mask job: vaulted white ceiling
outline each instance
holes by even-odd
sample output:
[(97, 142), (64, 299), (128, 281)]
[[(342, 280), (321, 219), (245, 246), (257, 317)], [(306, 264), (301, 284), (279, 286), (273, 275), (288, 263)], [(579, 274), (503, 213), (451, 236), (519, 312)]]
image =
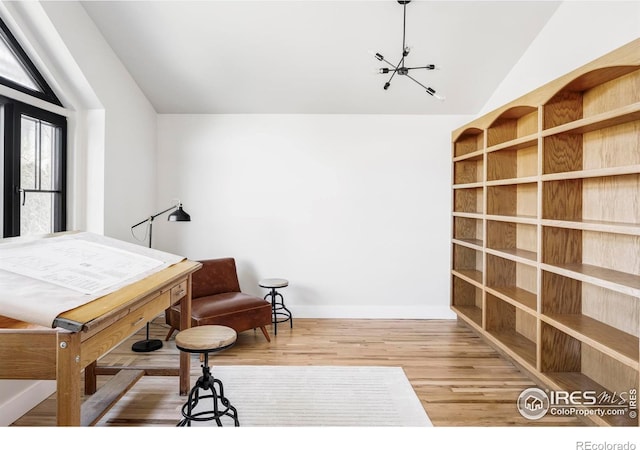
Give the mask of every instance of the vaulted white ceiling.
[(295, 113), (372, 114), (473, 114), (478, 112), (556, 10), (560, 1), (445, 1), (415, 0), (407, 5), (406, 42), (413, 48), (405, 63), (408, 67), (435, 63), (441, 70), (411, 72), (416, 79), (447, 97), (444, 102), (436, 100), (410, 79), (396, 75), (387, 91), (382, 89), (389, 76), (373, 73), (383, 65), (367, 52), (372, 49), (394, 63), (401, 58), (403, 8), (396, 0), (324, 1), (158, 1), (87, 1), (83, 6), (158, 113)]

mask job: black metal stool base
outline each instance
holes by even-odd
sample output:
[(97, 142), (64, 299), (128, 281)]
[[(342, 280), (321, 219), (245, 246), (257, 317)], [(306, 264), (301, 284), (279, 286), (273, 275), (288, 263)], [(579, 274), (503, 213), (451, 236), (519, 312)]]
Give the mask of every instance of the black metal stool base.
[[(190, 427), (192, 421), (199, 422), (210, 421), (214, 420), (219, 427), (223, 426), (221, 418), (225, 416), (232, 418), (235, 426), (239, 426), (238, 414), (236, 409), (224, 395), (224, 389), (221, 380), (214, 378), (208, 366), (208, 355), (205, 353), (205, 360), (202, 366), (203, 370), (203, 375), (199, 378), (189, 394), (187, 402), (182, 407), (182, 411), (183, 418), (176, 426), (181, 427), (186, 426)], [(211, 399), (211, 409), (196, 412), (194, 411), (199, 402), (207, 399)], [(200, 395), (200, 391), (211, 393), (204, 395)]]
[[(285, 306), (283, 297), (275, 288), (271, 288), (271, 291), (265, 295), (264, 299), (267, 300), (270, 296), (270, 300), (272, 305), (272, 322), (274, 326), (274, 335), (277, 335), (277, 323), (283, 323), (289, 321), (290, 323), (290, 327), (292, 330), (293, 323), (293, 319), (291, 311)], [(277, 301), (278, 296), (281, 300)]]

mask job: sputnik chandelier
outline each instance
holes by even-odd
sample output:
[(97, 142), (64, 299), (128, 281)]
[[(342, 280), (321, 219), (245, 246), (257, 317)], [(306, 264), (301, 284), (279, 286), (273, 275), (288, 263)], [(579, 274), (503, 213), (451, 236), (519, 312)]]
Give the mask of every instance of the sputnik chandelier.
[(387, 64), (389, 67), (380, 68), (378, 73), (383, 74), (387, 74), (392, 73), (389, 79), (384, 85), (384, 90), (387, 90), (390, 86), (395, 74), (405, 76), (412, 80), (426, 90), (427, 93), (439, 100), (444, 100), (443, 96), (437, 94), (433, 88), (426, 86), (411, 76), (409, 72), (416, 69), (435, 70), (437, 67), (433, 64), (429, 64), (425, 66), (415, 67), (405, 67), (405, 58), (409, 55), (410, 47), (406, 45), (405, 36), (406, 38), (406, 5), (412, 1), (410, 0), (397, 0), (403, 7), (403, 28), (402, 51), (402, 56), (397, 65), (394, 65), (387, 60), (379, 53), (372, 52), (377, 59)]

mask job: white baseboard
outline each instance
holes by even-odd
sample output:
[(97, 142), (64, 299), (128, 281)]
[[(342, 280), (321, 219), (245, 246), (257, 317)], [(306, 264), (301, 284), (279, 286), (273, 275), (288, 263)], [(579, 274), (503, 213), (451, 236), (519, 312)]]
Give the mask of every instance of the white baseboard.
[(14, 380), (0, 380), (0, 426), (8, 426), (14, 422), (55, 392), (56, 388), (56, 382), (51, 380), (30, 381)]
[(363, 319), (454, 319), (457, 317), (448, 306), (409, 307), (399, 306), (380, 306), (378, 307), (369, 305), (365, 306), (336, 306), (318, 305), (316, 306), (287, 304), (287, 306), (292, 312), (294, 318), (340, 318)]

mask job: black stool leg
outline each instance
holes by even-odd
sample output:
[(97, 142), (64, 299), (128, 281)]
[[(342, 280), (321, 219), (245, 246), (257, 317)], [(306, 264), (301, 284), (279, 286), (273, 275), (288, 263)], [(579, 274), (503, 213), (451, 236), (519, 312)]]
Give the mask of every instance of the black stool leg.
[(271, 300), (272, 312), (273, 317), (272, 321), (274, 328), (274, 335), (277, 335), (277, 326), (278, 320), (277, 322), (276, 305), (276, 293), (277, 293), (275, 288), (271, 288), (271, 291), (265, 295), (264, 299), (266, 300), (269, 296)]
[[(183, 405), (182, 410), (183, 419), (176, 425), (180, 427), (185, 426), (191, 426), (191, 421), (204, 421), (215, 420), (218, 426), (222, 427), (221, 417), (225, 415), (231, 417), (234, 421), (234, 426), (238, 427), (239, 425), (237, 410), (224, 395), (224, 389), (221, 380), (214, 378), (211, 373), (208, 363), (208, 355), (206, 352), (204, 360), (202, 365), (203, 375), (199, 377), (189, 394), (187, 402)], [(200, 400), (212, 398), (212, 410), (207, 410), (194, 413), (194, 409)], [(200, 396), (200, 390), (205, 391), (211, 391), (211, 394), (204, 395)], [(219, 409), (218, 400), (224, 407), (223, 411)], [(218, 392), (216, 392), (216, 384), (218, 388)]]
[[(191, 427), (191, 420), (188, 418), (192, 417), (192, 413), (193, 409), (197, 404), (199, 400), (199, 391), (200, 387), (198, 381), (194, 386), (189, 393), (187, 402), (183, 405), (182, 412), (184, 418), (176, 425), (179, 427), (186, 426)], [(187, 405), (187, 412), (185, 416), (184, 409)]]
[(278, 305), (278, 310), (283, 310), (287, 312), (285, 313), (281, 313), (287, 317), (287, 319), (283, 320), (283, 322), (288, 320), (290, 323), (290, 327), (292, 330), (292, 321), (293, 323), (292, 315), (291, 311), (286, 307), (284, 303), (284, 299), (281, 293), (277, 292), (276, 291), (276, 296), (280, 296), (280, 302)]
[[(292, 312), (285, 307), (283, 295), (281, 293), (277, 292), (276, 288), (271, 288), (271, 291), (264, 296), (265, 301), (269, 296), (271, 301), (273, 318), (272, 320), (274, 328), (274, 335), (277, 335), (277, 324), (281, 322), (290, 321), (290, 327), (292, 330), (293, 323)], [(279, 315), (287, 317), (285, 319), (278, 321), (278, 316)], [(277, 301), (278, 296), (280, 298), (280, 302)], [(282, 310), (286, 312), (278, 312)]]
[(239, 422), (236, 407), (232, 406), (229, 400), (225, 397), (224, 392), (224, 388), (221, 380), (214, 378), (213, 382), (217, 384), (220, 393), (219, 395), (221, 403), (229, 410), (232, 411), (232, 414), (226, 414), (234, 419), (234, 424), (237, 428), (239, 426)]

